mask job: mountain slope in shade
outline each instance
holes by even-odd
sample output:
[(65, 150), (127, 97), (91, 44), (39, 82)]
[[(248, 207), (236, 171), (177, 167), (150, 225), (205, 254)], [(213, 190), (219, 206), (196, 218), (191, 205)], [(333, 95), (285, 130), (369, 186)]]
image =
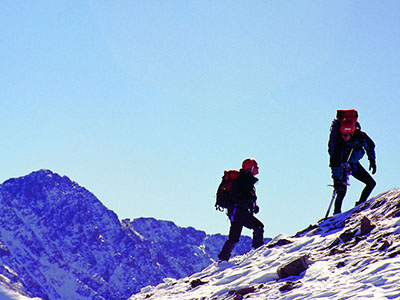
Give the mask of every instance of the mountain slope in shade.
[[(65, 176), (60, 176), (48, 170), (40, 170), (23, 177), (7, 180), (0, 187), (0, 285), (25, 296), (46, 299), (108, 299), (126, 299), (148, 284), (158, 284), (165, 278), (180, 278), (202, 270), (213, 262), (226, 237), (221, 235), (210, 235), (192, 228), (181, 228), (170, 222), (146, 218), (120, 221), (115, 213), (108, 209), (90, 192)], [(249, 237), (242, 237), (236, 249), (235, 255), (246, 253), (250, 250), (251, 241)]]

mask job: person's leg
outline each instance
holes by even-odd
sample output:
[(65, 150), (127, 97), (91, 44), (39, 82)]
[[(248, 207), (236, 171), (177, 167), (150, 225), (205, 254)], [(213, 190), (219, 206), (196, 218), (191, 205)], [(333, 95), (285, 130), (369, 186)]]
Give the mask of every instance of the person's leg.
[(241, 224), (245, 227), (250, 229), (253, 230), (253, 236), (252, 247), (257, 248), (264, 244), (264, 240), (263, 235), (264, 231), (264, 227), (263, 223), (247, 211), (243, 210), (241, 210), (236, 213), (235, 217), (235, 221), (239, 222)]
[(352, 174), (355, 178), (362, 182), (366, 185), (363, 190), (360, 196), (359, 201), (356, 202), (356, 206), (366, 201), (369, 196), (374, 188), (376, 184), (375, 180), (372, 177), (362, 166), (360, 163), (356, 163), (353, 168), (355, 169)]
[(341, 209), (343, 200), (346, 194), (347, 188), (348, 187), (344, 184), (335, 184), (336, 194), (336, 196), (334, 208), (334, 214), (338, 214), (341, 213)]
[(225, 243), (221, 251), (218, 256), (219, 259), (222, 260), (228, 261), (231, 255), (231, 253), (236, 243), (239, 241), (243, 226), (240, 223), (233, 221), (231, 223), (228, 239)]
[(263, 245), (264, 243), (264, 227), (263, 225), (257, 218), (253, 217), (256, 221), (255, 223), (261, 223), (261, 225), (256, 227), (253, 227), (253, 236), (252, 245), (255, 249)]

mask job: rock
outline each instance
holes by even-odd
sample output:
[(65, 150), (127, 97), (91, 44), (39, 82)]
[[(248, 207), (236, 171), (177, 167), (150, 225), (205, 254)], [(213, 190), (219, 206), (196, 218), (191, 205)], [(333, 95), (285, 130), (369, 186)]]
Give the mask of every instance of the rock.
[(341, 262), (337, 263), (336, 267), (339, 268), (341, 268), (345, 266), (347, 264), (343, 261), (339, 261)]
[(341, 239), (339, 238), (335, 239), (326, 249), (330, 249), (334, 248), (334, 247), (339, 245), (341, 243)]
[(228, 293), (228, 295), (234, 295), (234, 296), (233, 300), (241, 300), (243, 299), (245, 295), (252, 293), (256, 290), (256, 288), (251, 286), (251, 287), (239, 289), (240, 290), (233, 290)]
[(331, 249), (329, 253), (329, 255), (333, 255), (342, 254), (346, 252), (346, 250), (344, 249), (338, 249), (338, 247)]
[(278, 289), (282, 292), (284, 292), (292, 290), (301, 286), (302, 285), (300, 281), (298, 282), (289, 282), (291, 281), (287, 282), (282, 286)]
[(192, 288), (195, 288), (199, 286), (207, 283), (208, 282), (204, 282), (200, 279), (196, 279), (192, 281), (191, 282), (190, 284)]
[(392, 258), (400, 254), (400, 250), (396, 250), (391, 252), (388, 254), (388, 257)]
[(360, 235), (366, 235), (372, 231), (376, 226), (375, 225), (371, 225), (371, 221), (366, 217), (364, 216), (362, 220), (361, 219), (360, 232), (361, 230)]
[(252, 293), (257, 289), (254, 287), (247, 287), (249, 288), (245, 288), (235, 291), (235, 294), (240, 295), (246, 295), (250, 293)]
[(268, 248), (272, 248), (278, 246), (286, 245), (292, 243), (292, 241), (285, 239), (279, 239), (277, 242), (268, 244), (267, 247)]
[(338, 237), (345, 243), (351, 240), (354, 236), (356, 232), (351, 230), (347, 230)]
[(305, 233), (313, 230), (317, 228), (318, 228), (318, 224), (314, 224), (313, 226), (312, 224), (310, 225), (305, 229), (296, 233), (295, 236), (295, 237), (299, 237), (303, 235)]
[(308, 255), (304, 255), (302, 256), (294, 259), (283, 265), (279, 267), (277, 271), (279, 278), (285, 278), (291, 276), (297, 276), (301, 273), (307, 269), (310, 263), (308, 257)]
[(391, 244), (386, 240), (384, 240), (382, 245), (381, 246), (378, 250), (381, 251), (383, 251), (387, 249)]

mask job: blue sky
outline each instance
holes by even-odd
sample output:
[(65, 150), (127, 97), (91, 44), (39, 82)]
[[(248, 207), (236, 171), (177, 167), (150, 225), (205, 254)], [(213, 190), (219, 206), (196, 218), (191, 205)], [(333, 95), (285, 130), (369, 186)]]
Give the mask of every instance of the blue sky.
[[(224, 215), (214, 210), (214, 196), (224, 170), (239, 168), (243, 159), (253, 157), (259, 162), (260, 171), (257, 189), (261, 211), (258, 216), (265, 225), (265, 236), (273, 237), (280, 233), (293, 234), (324, 217), (332, 193), (327, 148), (329, 128), (337, 109), (354, 108), (358, 110), (360, 124), (376, 143), (377, 165), (375, 196), (399, 185), (398, 167), (400, 94), (400, 3), (396, 1), (91, 1), (7, 1), (0, 10), (0, 55), (0, 89), (2, 136), (0, 181), (25, 175), (39, 169), (48, 169), (69, 177), (92, 192), (121, 218), (153, 217), (172, 221), (181, 226), (192, 226), (210, 233), (228, 233), (229, 224)], [(358, 198), (363, 185), (352, 179), (342, 209), (351, 209)], [(369, 166), (365, 157), (361, 164)]]

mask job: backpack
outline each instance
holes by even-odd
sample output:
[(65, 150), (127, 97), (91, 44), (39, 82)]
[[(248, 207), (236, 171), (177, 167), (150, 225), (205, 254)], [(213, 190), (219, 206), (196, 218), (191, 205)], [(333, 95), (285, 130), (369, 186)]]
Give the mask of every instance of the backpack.
[(215, 206), (216, 210), (218, 210), (223, 211), (224, 209), (229, 207), (232, 202), (232, 198), (230, 194), (230, 192), (233, 182), (239, 177), (240, 173), (238, 170), (231, 170), (227, 171), (224, 171), (224, 176), (223, 174), (222, 180), (217, 190), (216, 197), (216, 201)]
[(357, 119), (358, 119), (358, 112), (354, 109), (347, 109), (345, 110), (337, 110), (336, 119), (333, 120), (331, 125), (328, 146), (328, 152), (331, 156), (332, 154), (334, 145), (338, 136), (340, 135), (340, 127), (341, 123), (346, 122), (352, 122), (355, 126), (356, 130), (361, 130), (361, 128), (360, 124)]

